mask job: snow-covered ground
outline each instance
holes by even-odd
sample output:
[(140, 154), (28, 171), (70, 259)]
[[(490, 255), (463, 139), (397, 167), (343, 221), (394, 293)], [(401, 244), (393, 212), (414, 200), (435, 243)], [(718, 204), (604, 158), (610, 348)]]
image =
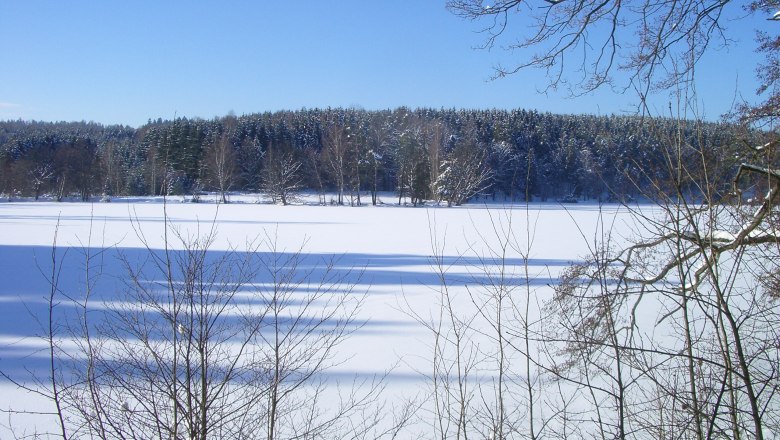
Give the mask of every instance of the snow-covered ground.
[[(32, 374), (45, 374), (47, 365), (43, 341), (37, 336), (43, 332), (55, 234), (59, 272), (60, 304), (67, 304), (66, 295), (78, 296), (85, 288), (84, 257), (90, 255), (95, 288), (103, 300), (110, 301), (123, 286), (127, 275), (120, 256), (131, 262), (143, 258), (150, 248), (163, 249), (166, 223), (186, 237), (202, 236), (214, 227), (218, 236), (208, 252), (216, 254), (233, 249), (243, 253), (251, 243), (265, 249), (263, 241), (276, 240), (278, 252), (293, 253), (302, 247), (311, 268), (335, 259), (334, 271), (350, 272), (349, 281), (357, 284), (355, 292), (367, 294), (356, 321), (364, 324), (338, 350), (344, 362), (329, 371), (334, 377), (369, 376), (393, 368), (387, 379), (388, 390), (415, 393), (425, 389), (424, 375), (430, 367), (431, 334), (412, 315), (424, 318), (436, 317), (441, 282), (432, 264), (434, 255), (444, 256), (448, 283), (455, 289), (471, 288), (490, 277), (485, 269), (502, 240), (513, 234), (506, 260), (515, 276), (522, 277), (526, 261), (535, 297), (543, 301), (561, 270), (584, 256), (602, 228), (612, 228), (623, 238), (633, 233), (629, 215), (617, 205), (571, 204), (470, 205), (456, 208), (436, 207), (399, 207), (392, 204), (393, 196), (387, 195), (387, 205), (359, 207), (300, 205), (278, 206), (257, 203), (255, 196), (234, 196), (230, 204), (184, 203), (175, 198), (166, 203), (154, 198), (115, 199), (110, 203), (0, 202), (0, 370), (19, 381), (29, 380)], [(48, 402), (34, 399), (5, 380), (0, 385), (0, 409), (20, 408), (50, 411)], [(49, 423), (41, 416), (21, 422), (17, 416), (17, 423)], [(182, 247), (171, 239), (169, 247)]]

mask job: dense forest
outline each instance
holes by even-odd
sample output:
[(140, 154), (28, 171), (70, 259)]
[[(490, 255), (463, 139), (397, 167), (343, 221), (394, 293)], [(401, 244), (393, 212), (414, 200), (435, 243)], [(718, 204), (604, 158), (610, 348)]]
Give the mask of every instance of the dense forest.
[(319, 193), (321, 203), (355, 204), (378, 203), (377, 192), (395, 191), (399, 203), (419, 204), (430, 200), (458, 206), (476, 195), (502, 200), (619, 200), (632, 197), (642, 185), (664, 183), (668, 148), (675, 145), (712, 163), (712, 178), (727, 186), (733, 170), (734, 146), (741, 135), (734, 125), (624, 116), (558, 115), (522, 110), (443, 110), (402, 108), (378, 111), (339, 108), (290, 111), (224, 117), (211, 120), (181, 118), (151, 121), (138, 128), (81, 122), (57, 123), (14, 121), (0, 122), (0, 192), (4, 198), (49, 196), (61, 200), (66, 197), (90, 198), (129, 195), (192, 195), (196, 201), (203, 191), (216, 191), (226, 202), (230, 191), (260, 192), (276, 203), (290, 203), (302, 189)]

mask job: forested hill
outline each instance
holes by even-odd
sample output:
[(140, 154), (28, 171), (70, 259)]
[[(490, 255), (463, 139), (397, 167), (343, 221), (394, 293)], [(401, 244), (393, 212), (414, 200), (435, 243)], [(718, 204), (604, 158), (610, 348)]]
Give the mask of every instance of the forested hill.
[(700, 158), (690, 163), (712, 163), (711, 178), (727, 186), (736, 158), (733, 146), (740, 141), (735, 125), (620, 116), (558, 115), (521, 110), (442, 110), (401, 108), (393, 110), (319, 109), (232, 116), (209, 120), (180, 118), (170, 121), (156, 120), (138, 128), (87, 123), (0, 122), (0, 191), (5, 197), (49, 195), (59, 198), (69, 196), (191, 194), (207, 191), (261, 191), (277, 202), (286, 202), (299, 189), (338, 194), (338, 201), (356, 203), (356, 193), (365, 194), (391, 190), (413, 203), (439, 199), (457, 205), (477, 193), (503, 200), (545, 200), (567, 197), (586, 199), (620, 198), (635, 195), (638, 183), (663, 185), (668, 176), (670, 150)]

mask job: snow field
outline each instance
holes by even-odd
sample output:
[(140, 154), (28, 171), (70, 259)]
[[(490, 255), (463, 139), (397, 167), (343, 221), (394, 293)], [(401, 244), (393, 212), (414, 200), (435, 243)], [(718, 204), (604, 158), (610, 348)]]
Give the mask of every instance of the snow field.
[[(121, 260), (140, 261), (148, 251), (163, 249), (167, 223), (170, 249), (181, 250), (182, 244), (171, 238), (172, 230), (191, 238), (202, 237), (214, 228), (217, 237), (208, 250), (216, 255), (231, 250), (241, 253), (257, 245), (260, 252), (267, 252), (271, 242), (279, 253), (290, 254), (301, 250), (306, 255), (302, 267), (313, 270), (315, 278), (331, 260), (334, 272), (354, 287), (350, 295), (364, 298), (356, 319), (355, 333), (338, 347), (338, 364), (325, 374), (342, 382), (388, 373), (386, 394), (401, 400), (426, 393), (433, 349), (433, 335), (420, 321), (436, 326), (441, 322), (440, 306), (445, 292), (453, 302), (453, 309), (464, 316), (477, 312), (487, 304), (478, 299), (503, 273), (519, 306), (529, 302), (528, 320), (539, 330), (538, 312), (562, 269), (585, 256), (604, 229), (617, 231), (615, 240), (633, 234), (629, 214), (616, 206), (537, 204), (532, 205), (407, 208), (392, 206), (345, 207), (300, 205), (287, 207), (249, 203), (211, 204), (163, 203), (154, 199), (115, 200), (111, 203), (0, 203), (0, 271), (4, 277), (0, 290), (0, 369), (20, 381), (27, 374), (43, 371), (46, 352), (41, 350), (41, 324), (35, 320), (46, 310), (53, 242), (56, 234), (58, 264), (62, 265), (59, 282), (62, 292), (82, 292), (88, 282), (84, 270), (87, 255), (93, 265), (94, 288), (105, 302), (91, 307), (111, 307), (128, 278)], [(21, 391), (4, 380), (0, 394), (0, 409), (29, 407), (48, 412), (50, 404)], [(18, 417), (12, 423), (23, 430), (51, 429), (42, 417)], [(487, 330), (474, 338), (475, 347), (491, 341)], [(443, 272), (448, 289), (443, 289), (440, 276)]]

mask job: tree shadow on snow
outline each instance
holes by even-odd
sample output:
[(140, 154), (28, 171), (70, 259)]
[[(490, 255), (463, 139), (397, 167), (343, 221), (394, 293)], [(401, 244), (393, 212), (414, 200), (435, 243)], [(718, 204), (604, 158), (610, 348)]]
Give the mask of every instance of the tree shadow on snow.
[[(52, 316), (56, 335), (66, 335), (67, 327), (77, 322), (88, 284), (91, 295), (89, 310), (92, 321), (97, 322), (115, 307), (128, 306), (128, 293), (134, 285), (127, 268), (136, 271), (138, 283), (151, 292), (160, 291), (163, 299), (166, 289), (165, 273), (154, 262), (165, 258), (165, 251), (134, 248), (87, 249), (75, 247), (59, 247), (52, 253), (52, 247), (1, 245), (0, 250), (0, 271), (3, 275), (0, 294), (0, 371), (20, 380), (35, 372), (44, 372), (48, 366), (46, 347), (41, 336), (47, 334), (52, 275), (56, 282)], [(333, 256), (328, 254), (283, 252), (258, 252), (254, 253), (207, 250), (205, 262), (246, 261), (261, 265), (256, 275), (236, 287), (235, 304), (244, 307), (267, 307), (272, 284), (268, 267), (269, 262), (275, 261), (282, 266), (294, 261), (295, 269), (291, 283), (295, 286), (285, 303), (292, 311), (309, 301), (310, 295), (318, 291), (321, 281), (334, 288), (321, 296), (311, 305), (327, 305), (329, 296), (343, 294), (369, 297), (383, 295), (400, 297), (407, 294), (426, 295), (440, 286), (440, 276), (432, 269), (432, 257), (422, 255), (350, 253)], [(446, 269), (445, 280), (449, 286), (470, 286), (491, 284), (491, 273), (484, 260), (466, 256), (445, 256), (439, 260)], [(346, 330), (357, 334), (380, 334), (386, 331), (399, 331), (419, 325), (399, 313), (399, 319), (385, 316), (355, 319)], [(572, 261), (549, 259), (528, 260), (508, 259), (506, 263), (511, 273), (522, 274), (525, 264), (538, 273), (549, 267), (566, 267)], [(548, 277), (536, 277), (527, 281), (521, 275), (509, 276), (508, 284), (539, 286), (555, 284), (558, 280)], [(172, 250), (168, 254), (173, 262), (186, 257), (186, 251)], [(323, 332), (340, 324), (326, 320), (319, 324)], [(244, 317), (237, 315), (223, 317), (227, 325)], [(306, 312), (298, 320), (317, 320)], [(294, 318), (282, 314), (281, 325)], [(181, 276), (174, 271), (174, 284), (181, 282)], [(87, 252), (89, 252), (89, 271), (87, 271)]]

